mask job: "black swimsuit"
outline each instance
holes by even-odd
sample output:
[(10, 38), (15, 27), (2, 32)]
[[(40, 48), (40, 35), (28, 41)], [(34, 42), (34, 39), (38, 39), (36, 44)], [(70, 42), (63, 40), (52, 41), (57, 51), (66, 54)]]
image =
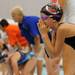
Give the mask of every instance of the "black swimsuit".
[[(75, 36), (67, 38), (66, 37), (64, 42), (70, 46), (74, 49), (75, 49)], [(51, 40), (51, 33), (49, 31), (48, 35), (50, 40)], [(45, 49), (45, 52), (48, 58), (49, 58), (49, 55)]]
[(74, 49), (75, 49), (75, 36), (68, 38), (65, 39), (65, 43), (69, 45)]
[[(67, 38), (66, 38), (64, 42), (70, 46), (74, 49), (75, 49), (75, 36)], [(51, 40), (51, 33), (49, 31), (48, 35), (50, 40)], [(49, 56), (46, 50), (45, 51), (45, 52), (48, 58), (49, 58)], [(60, 23), (60, 25), (62, 24), (64, 23)]]

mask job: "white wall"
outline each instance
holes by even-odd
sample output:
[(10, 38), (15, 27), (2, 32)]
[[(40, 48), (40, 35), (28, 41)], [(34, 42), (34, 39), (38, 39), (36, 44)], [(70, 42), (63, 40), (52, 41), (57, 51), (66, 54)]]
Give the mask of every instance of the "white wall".
[(19, 6), (23, 7), (24, 11), (25, 14), (28, 15), (38, 15), (39, 17), (39, 12), (42, 6), (50, 2), (48, 1), (50, 0), (0, 0), (0, 18), (9, 18), (10, 16), (10, 12), (11, 8), (17, 5), (21, 5)]

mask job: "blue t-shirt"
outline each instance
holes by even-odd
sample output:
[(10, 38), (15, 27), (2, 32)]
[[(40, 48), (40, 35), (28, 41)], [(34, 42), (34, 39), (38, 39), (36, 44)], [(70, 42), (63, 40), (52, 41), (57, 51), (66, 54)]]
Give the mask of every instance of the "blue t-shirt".
[(19, 23), (19, 27), (23, 36), (25, 36), (28, 40), (30, 44), (34, 44), (34, 37), (38, 36), (39, 34), (40, 38), (40, 42), (42, 42), (42, 41), (39, 30), (38, 31), (38, 26), (37, 25), (39, 24), (37, 24), (39, 20), (39, 17), (35, 16), (24, 16), (22, 21), (23, 22)]

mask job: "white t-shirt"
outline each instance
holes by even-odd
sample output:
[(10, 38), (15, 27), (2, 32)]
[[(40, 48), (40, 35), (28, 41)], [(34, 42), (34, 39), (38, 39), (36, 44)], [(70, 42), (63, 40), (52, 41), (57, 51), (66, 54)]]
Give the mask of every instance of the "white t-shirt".
[(64, 21), (68, 23), (72, 23), (75, 24), (75, 0), (67, 0), (66, 6), (64, 7), (66, 7), (64, 11)]

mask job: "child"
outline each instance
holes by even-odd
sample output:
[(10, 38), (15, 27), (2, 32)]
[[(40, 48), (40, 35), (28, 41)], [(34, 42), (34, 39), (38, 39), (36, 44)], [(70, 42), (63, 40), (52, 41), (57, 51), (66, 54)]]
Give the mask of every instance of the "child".
[[(9, 25), (7, 21), (4, 19), (2, 19), (0, 23), (1, 29), (2, 29), (7, 33), (8, 37), (7, 41), (8, 39), (7, 43), (11, 46), (13, 50), (16, 48), (18, 48), (17, 51), (16, 50), (13, 54), (12, 52), (12, 56), (9, 52), (8, 56), (9, 54), (9, 61), (11, 64), (11, 66), (13, 70), (13, 75), (15, 72), (15, 75), (20, 75), (18, 66), (19, 64), (25, 64), (25, 66), (26, 66), (27, 63), (26, 64), (25, 63), (26, 62), (31, 62), (31, 60), (35, 61), (31, 58), (34, 56), (34, 52), (31, 51), (29, 45), (28, 41), (24, 38), (23, 37), (20, 33), (20, 31), (18, 27), (18, 26), (13, 25)], [(29, 64), (28, 66), (30, 67)], [(28, 67), (27, 69), (29, 69)], [(10, 51), (10, 48), (9, 49)], [(31, 65), (32, 65), (32, 64), (31, 63)]]

